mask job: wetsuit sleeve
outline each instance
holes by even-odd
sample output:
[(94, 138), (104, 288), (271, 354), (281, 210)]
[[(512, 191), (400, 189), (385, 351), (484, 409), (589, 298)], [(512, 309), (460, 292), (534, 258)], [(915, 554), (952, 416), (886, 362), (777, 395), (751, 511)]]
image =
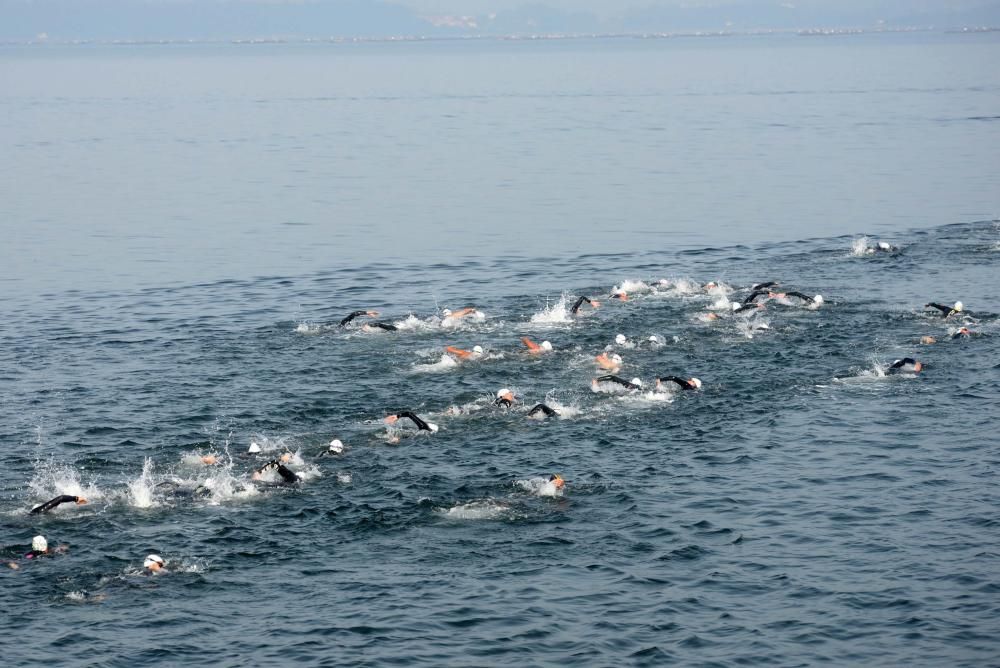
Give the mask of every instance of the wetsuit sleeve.
[(74, 502), (78, 501), (78, 497), (70, 495), (61, 495), (50, 500), (34, 508), (30, 511), (30, 514), (36, 514), (45, 513), (63, 503)]
[(945, 306), (937, 303), (929, 303), (925, 305), (925, 308), (933, 308), (938, 310), (943, 313), (946, 317), (952, 313), (953, 308), (949, 306)]
[(755, 290), (743, 300), (743, 304), (749, 304), (755, 301), (759, 296), (769, 294), (763, 290)]
[(368, 325), (382, 329), (386, 331), (397, 331), (398, 329), (397, 327), (391, 324), (380, 322), (373, 322)]
[(591, 303), (589, 299), (585, 296), (580, 296), (573, 305), (571, 309), (571, 314), (576, 314), (584, 301)]
[(282, 478), (286, 483), (294, 483), (299, 481), (299, 477), (293, 472), (283, 465), (279, 463), (277, 466), (277, 471)]
[(396, 414), (398, 418), (408, 418), (421, 430), (431, 431), (429, 425), (419, 417), (410, 411), (404, 411)]
[(746, 310), (754, 309), (758, 308), (758, 304), (754, 302), (745, 302), (737, 308), (733, 310), (733, 313), (738, 313), (742, 312)]
[(916, 361), (912, 358), (904, 358), (896, 361), (890, 366), (890, 369), (895, 369), (900, 368), (908, 364), (915, 365)]
[(555, 410), (548, 406), (542, 403), (540, 403), (535, 406), (529, 411), (528, 416), (530, 417), (540, 412), (544, 413), (548, 417), (559, 415)]
[(786, 296), (792, 297), (796, 297), (808, 302), (812, 302), (813, 298), (800, 292), (796, 291), (790, 291), (785, 293)]
[(354, 312), (353, 312), (346, 317), (340, 321), (339, 326), (343, 327), (345, 326), (358, 316), (364, 315), (368, 312), (363, 310), (359, 310)]
[(660, 377), (659, 380), (662, 382), (673, 382), (678, 385), (683, 389), (690, 389), (690, 385), (687, 380), (674, 376)]

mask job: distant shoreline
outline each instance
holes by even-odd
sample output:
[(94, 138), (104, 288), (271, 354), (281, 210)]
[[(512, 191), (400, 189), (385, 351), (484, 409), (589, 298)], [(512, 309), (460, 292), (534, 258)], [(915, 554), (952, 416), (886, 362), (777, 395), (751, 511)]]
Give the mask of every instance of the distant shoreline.
[(428, 36), (415, 35), (352, 37), (302, 37), (294, 36), (252, 37), (221, 39), (118, 39), (108, 40), (86, 39), (52, 39), (45, 37), (29, 40), (0, 40), (0, 46), (92, 46), (201, 45), (321, 44), (400, 43), (490, 41), (499, 42), (567, 41), (578, 40), (654, 40), (696, 38), (749, 37), (783, 35), (812, 37), (928, 33), (951, 34), (979, 34), (1000, 31), (1000, 27), (976, 26), (942, 28), (914, 26), (908, 27), (872, 29), (868, 28), (832, 28), (766, 29), (743, 31), (696, 31), (628, 33), (564, 33), (536, 34)]

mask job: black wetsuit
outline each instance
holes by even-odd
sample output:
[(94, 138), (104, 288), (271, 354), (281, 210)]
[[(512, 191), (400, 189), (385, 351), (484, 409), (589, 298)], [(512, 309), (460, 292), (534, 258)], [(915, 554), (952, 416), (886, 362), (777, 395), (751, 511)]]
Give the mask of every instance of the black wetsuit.
[(432, 431), (428, 423), (410, 411), (405, 411), (396, 413), (397, 418), (409, 418), (417, 427), (420, 430)]
[(385, 331), (398, 331), (398, 328), (394, 325), (377, 321), (375, 322), (366, 323), (369, 327), (373, 327), (381, 329)]
[(359, 310), (351, 313), (340, 321), (339, 326), (344, 327), (350, 323), (351, 321), (360, 316), (367, 315), (368, 312), (365, 310)]
[(743, 304), (749, 304), (755, 302), (756, 299), (761, 296), (768, 296), (770, 293), (766, 290), (755, 290), (743, 300)]
[(808, 303), (812, 303), (815, 301), (814, 298), (797, 291), (791, 291), (784, 293), (785, 297), (795, 297), (800, 299)]
[(771, 281), (767, 282), (759, 283), (751, 286), (751, 291), (755, 291), (776, 286), (778, 285), (778, 281)]
[(739, 313), (744, 311), (753, 309), (757, 309), (762, 306), (754, 302), (745, 302), (734, 309), (733, 308), (733, 313)]
[(539, 413), (543, 413), (547, 417), (551, 417), (559, 415), (557, 411), (548, 406), (543, 403), (539, 403), (532, 408), (526, 416), (531, 417)]
[(675, 376), (658, 377), (658, 381), (663, 382), (672, 382), (678, 385), (683, 390), (693, 390), (697, 389), (695, 385), (691, 383), (688, 380)]
[(915, 359), (907, 357), (896, 361), (889, 367), (889, 372), (899, 371), (903, 371), (903, 367), (908, 366), (914, 366), (918, 363)]
[(277, 460), (272, 460), (257, 470), (257, 473), (262, 473), (268, 470), (276, 470), (285, 483), (291, 484), (299, 482), (300, 480), (299, 476), (290, 470)]
[(65, 495), (61, 495), (33, 508), (30, 512), (30, 514), (38, 514), (45, 513), (64, 503), (75, 502), (79, 500), (79, 496)]
[(610, 382), (618, 384), (628, 389), (640, 390), (641, 386), (637, 385), (618, 376), (614, 375), (605, 375), (594, 379), (598, 382)]
[(571, 308), (571, 313), (575, 315), (584, 302), (585, 302), (593, 306), (593, 302), (589, 298), (585, 296), (580, 296)]
[(947, 318), (951, 316), (960, 312), (949, 306), (945, 306), (940, 304), (934, 303), (929, 303), (925, 305), (925, 308), (934, 308), (942, 312), (944, 318)]

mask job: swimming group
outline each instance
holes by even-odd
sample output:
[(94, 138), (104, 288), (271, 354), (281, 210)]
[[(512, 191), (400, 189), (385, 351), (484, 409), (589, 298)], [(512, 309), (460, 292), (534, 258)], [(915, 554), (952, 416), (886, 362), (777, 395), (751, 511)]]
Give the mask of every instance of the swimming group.
[[(725, 318), (742, 318), (749, 329), (766, 329), (770, 326), (758, 316), (771, 306), (816, 310), (826, 303), (822, 295), (808, 295), (800, 291), (783, 289), (778, 281), (765, 281), (738, 289), (715, 281), (693, 286), (685, 282), (685, 290), (699, 292), (715, 299), (711, 309), (696, 317), (707, 324)], [(627, 379), (618, 375), (625, 362), (613, 345), (593, 356), (593, 362), (602, 373), (591, 380), (591, 390), (596, 393), (619, 394), (650, 392), (671, 395), (678, 392), (697, 392), (703, 390), (704, 383), (695, 376), (667, 375), (657, 376), (649, 385), (640, 378)], [(379, 418), (386, 427), (385, 441), (394, 445), (408, 437), (439, 432), (439, 426), (406, 407)], [(285, 486), (301, 484), (304, 478), (289, 467), (296, 455), (285, 452), (253, 468), (250, 478), (254, 484)], [(948, 335), (952, 339), (975, 336), (976, 318), (965, 309), (961, 300), (950, 305), (928, 302), (923, 308), (956, 325)], [(380, 312), (361, 308), (348, 314), (331, 327), (338, 330), (355, 330), (368, 333), (399, 332), (399, 325), (379, 319)], [(482, 321), (486, 316), (473, 305), (455, 310), (443, 309), (439, 321), (444, 328), (454, 327), (465, 321)], [(456, 365), (483, 358), (485, 351), (479, 344), (467, 349), (449, 345), (444, 348), (443, 359), (449, 364)], [(31, 560), (67, 553), (68, 545), (49, 546), (45, 536), (37, 535), (22, 559)], [(670, 288), (675, 283), (665, 279), (654, 285), (625, 283), (612, 289), (606, 298), (628, 303), (633, 297), (627, 289), (650, 290)], [(88, 500), (83, 496), (62, 494), (35, 506), (28, 512), (33, 515), (47, 514), (64, 504), (85, 505)], [(925, 367), (921, 361), (910, 356), (893, 361), (885, 370), (885, 374), (920, 374)], [(156, 486), (159, 492), (181, 496), (204, 496), (212, 493), (205, 485), (190, 489), (168, 480)], [(601, 301), (588, 295), (579, 295), (567, 310), (569, 317), (578, 318), (601, 307)], [(560, 416), (561, 407), (535, 401), (524, 413), (526, 418), (543, 420)], [(505, 387), (496, 391), (491, 399), (492, 406), (510, 410), (522, 400), (510, 389)], [(550, 341), (537, 342), (522, 336), (523, 354), (541, 357), (556, 350)], [(169, 572), (167, 562), (159, 554), (150, 554), (143, 560), (142, 573), (151, 575)], [(567, 481), (554, 472), (543, 479), (540, 495), (553, 496), (561, 493)], [(892, 253), (899, 250), (885, 241), (861, 248), (862, 254)], [(339, 456), (347, 449), (340, 439), (333, 439), (319, 457)], [(220, 464), (219, 457), (210, 454), (197, 457), (199, 464), (209, 466)], [(246, 452), (247, 457), (258, 457), (264, 454), (259, 442), (252, 442)], [(619, 347), (635, 346), (624, 334), (617, 334), (614, 343)], [(664, 343), (659, 336), (652, 335), (644, 342), (655, 348)], [(919, 340), (924, 345), (938, 343), (938, 337), (926, 335)], [(17, 560), (6, 563), (13, 570), (21, 568)]]

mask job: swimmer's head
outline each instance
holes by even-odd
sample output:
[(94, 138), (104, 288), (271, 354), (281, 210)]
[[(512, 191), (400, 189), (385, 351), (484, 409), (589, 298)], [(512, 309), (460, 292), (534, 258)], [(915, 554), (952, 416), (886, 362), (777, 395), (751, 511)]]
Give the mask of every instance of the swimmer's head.
[[(735, 312), (736, 311), (742, 306), (737, 302), (731, 302), (730, 305), (731, 310)], [(713, 315), (715, 314), (711, 314), (709, 315)]]
[(503, 388), (497, 391), (496, 396), (498, 400), (505, 400), (513, 403), (515, 399), (515, 395), (509, 388)]
[(966, 327), (963, 326), (957, 330), (956, 334), (961, 335), (968, 336), (971, 334), (970, 330)]
[(658, 339), (655, 335), (651, 335), (648, 337), (648, 341), (652, 343), (658, 343)]
[(824, 299), (822, 295), (818, 294), (814, 296), (813, 300), (816, 305), (820, 305), (824, 303)]
[(689, 382), (692, 385), (697, 389), (701, 389), (702, 385), (702, 381), (698, 378), (692, 377)]
[(283, 463), (287, 463), (291, 461), (294, 455), (290, 452), (285, 452), (280, 455), (279, 460)]
[(328, 449), (331, 452), (338, 454), (343, 453), (345, 445), (339, 439), (335, 439), (330, 442)]
[(643, 387), (643, 382), (640, 378), (636, 377), (631, 380), (631, 384), (639, 387)]
[(143, 566), (146, 569), (152, 572), (156, 572), (163, 568), (164, 564), (163, 558), (155, 554), (150, 554), (145, 559)]
[(48, 546), (47, 541), (44, 536), (38, 535), (32, 539), (32, 550), (35, 552), (45, 552), (48, 550)]
[(610, 295), (611, 298), (615, 298), (621, 301), (628, 301), (627, 293), (623, 290), (617, 290)]
[(431, 433), (435, 433), (439, 431), (439, 427), (437, 424), (428, 422), (428, 426), (430, 429)]
[(452, 311), (450, 309), (446, 308), (442, 310), (442, 314), (446, 317), (448, 317), (452, 315)]
[(878, 248), (882, 250), (887, 251), (891, 250), (892, 247), (889, 243), (880, 241), (879, 243), (878, 241)]
[(251, 454), (256, 454), (261, 452), (261, 446), (256, 442), (251, 442), (247, 452)]
[(922, 362), (916, 361), (914, 364), (914, 373), (918, 373), (922, 370), (923, 366)]
[(704, 289), (709, 290), (713, 289), (717, 287), (717, 285), (714, 281), (710, 281), (707, 283), (703, 285)]
[(615, 343), (619, 345), (622, 345), (626, 343), (627, 339), (625, 335), (623, 334), (617, 334), (615, 337)]
[(611, 361), (617, 364), (621, 364), (623, 362), (623, 358), (618, 354), (616, 353), (612, 353), (609, 358)]
[(475, 345), (472, 351), (474, 354), (481, 355), (483, 354), (484, 350), (481, 345)]
[(540, 346), (542, 350), (548, 351), (552, 351), (553, 347), (551, 343), (547, 340), (546, 340), (542, 342)]
[(549, 478), (549, 482), (553, 483), (556, 489), (560, 489), (564, 486), (565, 482), (561, 476), (557, 474), (551, 474)]
[(963, 310), (963, 303), (960, 301), (956, 301), (953, 308), (956, 312), (962, 312)]
[(386, 417), (383, 420), (386, 424), (391, 425), (395, 424), (398, 420), (399, 419), (397, 415), (393, 414)]
[(381, 314), (377, 311), (373, 310), (370, 310), (365, 313), (369, 317), (377, 317)]

